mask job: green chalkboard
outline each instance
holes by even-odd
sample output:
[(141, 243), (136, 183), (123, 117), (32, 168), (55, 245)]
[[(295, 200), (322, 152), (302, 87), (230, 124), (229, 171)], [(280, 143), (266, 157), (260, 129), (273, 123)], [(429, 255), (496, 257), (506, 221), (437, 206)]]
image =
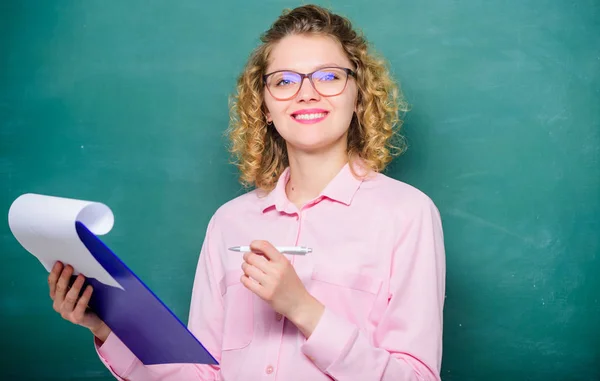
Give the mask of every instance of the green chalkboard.
[[(600, 380), (600, 3), (596, 0), (483, 0), (379, 1), (342, 0), (321, 3), (351, 18), (389, 60), (411, 106), (404, 130), (410, 149), (387, 170), (387, 174), (416, 186), (431, 196), (440, 209), (445, 229), (448, 265), (444, 341), (443, 379), (448, 381), (553, 380)], [(284, 8), (301, 4), (293, 1), (159, 1), (155, 0), (99, 1), (7, 0), (0, 2), (0, 207), (6, 215), (11, 202), (22, 193), (32, 192), (99, 201), (111, 206), (116, 218), (114, 229), (104, 239), (186, 323), (193, 273), (208, 220), (218, 206), (243, 192), (226, 151), (224, 133), (228, 123), (228, 98), (247, 57), (261, 34)], [(45, 272), (37, 260), (18, 245), (6, 223), (0, 225), (0, 297), (1, 335), (0, 378), (14, 380), (109, 380), (113, 378), (97, 359), (89, 333), (62, 320), (51, 308)]]

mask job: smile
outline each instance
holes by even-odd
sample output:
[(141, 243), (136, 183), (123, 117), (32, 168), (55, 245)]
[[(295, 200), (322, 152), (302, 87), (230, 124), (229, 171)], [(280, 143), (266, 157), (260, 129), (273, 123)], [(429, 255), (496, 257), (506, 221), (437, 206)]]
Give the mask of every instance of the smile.
[(315, 123), (319, 122), (325, 118), (328, 114), (327, 112), (322, 112), (320, 113), (309, 113), (293, 114), (292, 117), (295, 120), (301, 123)]

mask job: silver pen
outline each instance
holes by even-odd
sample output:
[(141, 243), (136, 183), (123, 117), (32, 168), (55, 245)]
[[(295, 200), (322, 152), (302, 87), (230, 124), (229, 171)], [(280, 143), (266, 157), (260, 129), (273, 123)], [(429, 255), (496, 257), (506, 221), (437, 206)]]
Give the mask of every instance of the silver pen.
[[(282, 253), (298, 255), (304, 255), (312, 252), (311, 248), (300, 246), (280, 246), (274, 248)], [(229, 250), (239, 252), (252, 252), (251, 248), (248, 246), (236, 246), (228, 248)]]

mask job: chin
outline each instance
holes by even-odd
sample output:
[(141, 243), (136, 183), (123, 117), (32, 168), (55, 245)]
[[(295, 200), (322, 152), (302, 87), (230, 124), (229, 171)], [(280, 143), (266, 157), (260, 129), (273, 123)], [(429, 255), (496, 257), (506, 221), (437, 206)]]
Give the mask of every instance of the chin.
[(345, 150), (346, 141), (344, 131), (336, 131), (332, 134), (335, 131), (328, 130), (329, 134), (323, 133), (327, 131), (326, 126), (320, 126), (320, 128), (310, 129), (311, 128), (306, 128), (301, 131), (297, 130), (286, 130), (280, 131), (280, 133), (291, 149), (308, 153), (328, 150), (333, 149), (340, 145), (344, 145)]
[(295, 150), (308, 153), (313, 153), (327, 151), (335, 148), (342, 143), (338, 140), (338, 141), (330, 139), (325, 140), (323, 139), (301, 139), (288, 141), (288, 145)]

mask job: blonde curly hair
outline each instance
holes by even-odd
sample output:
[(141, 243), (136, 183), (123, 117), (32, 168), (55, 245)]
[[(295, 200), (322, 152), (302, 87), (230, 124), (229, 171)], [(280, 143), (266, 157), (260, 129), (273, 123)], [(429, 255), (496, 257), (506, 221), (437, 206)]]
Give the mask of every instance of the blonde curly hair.
[(291, 10), (287, 9), (261, 37), (262, 44), (254, 50), (237, 82), (236, 92), (230, 103), (230, 125), (227, 132), (230, 140), (230, 151), (240, 172), (240, 182), (247, 187), (254, 186), (260, 190), (269, 191), (273, 189), (283, 170), (289, 165), (285, 141), (274, 128), (267, 126), (263, 76), (267, 68), (269, 56), (275, 44), (288, 35), (323, 35), (333, 37), (339, 42), (350, 60), (356, 67), (356, 79), (358, 87), (357, 110), (349, 126), (347, 150), (349, 161), (359, 158), (366, 167), (377, 172), (383, 170), (393, 157), (404, 151), (404, 141), (397, 131), (403, 123), (398, 115), (399, 111), (407, 111), (407, 106), (397, 85), (391, 77), (384, 61), (370, 52), (369, 44), (363, 36), (354, 30), (348, 19), (315, 5), (306, 5)]

